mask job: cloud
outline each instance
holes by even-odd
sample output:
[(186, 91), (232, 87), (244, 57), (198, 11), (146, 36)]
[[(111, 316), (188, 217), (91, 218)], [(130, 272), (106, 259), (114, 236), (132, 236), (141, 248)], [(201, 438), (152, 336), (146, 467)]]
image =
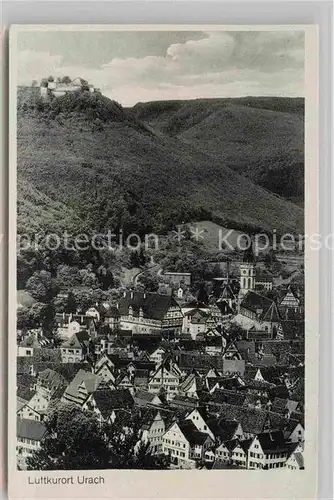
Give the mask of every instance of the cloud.
[(103, 93), (125, 105), (132, 105), (139, 101), (166, 99), (186, 99), (204, 97), (218, 97), (254, 95), (303, 96), (304, 92), (304, 49), (303, 32), (296, 31), (280, 32), (221, 32), (203, 33), (203, 38), (187, 40), (181, 43), (172, 43), (162, 55), (149, 55), (141, 57), (113, 58), (108, 62), (94, 68), (82, 66), (69, 66), (64, 64), (64, 54), (52, 55), (46, 52), (38, 52), (26, 50), (19, 52), (19, 83), (29, 84), (32, 79), (40, 79), (48, 74), (59, 75), (80, 76), (95, 84)]

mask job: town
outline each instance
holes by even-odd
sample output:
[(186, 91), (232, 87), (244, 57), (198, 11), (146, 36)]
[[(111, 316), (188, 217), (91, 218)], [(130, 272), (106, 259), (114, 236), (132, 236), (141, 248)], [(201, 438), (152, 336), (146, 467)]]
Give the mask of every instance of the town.
[[(140, 284), (134, 277), (132, 286), (121, 287), (106, 300), (88, 302), (86, 308), (70, 307), (71, 291), (59, 291), (55, 315), (56, 340), (44, 335), (41, 327), (17, 326), (17, 465), (20, 470), (29, 469), (29, 460), (43, 445), (47, 431), (47, 419), (61, 405), (71, 405), (94, 416), (99, 425), (114, 425), (126, 414), (138, 413), (145, 420), (140, 430), (140, 441), (146, 445), (151, 455), (168, 457), (168, 469), (304, 469), (304, 292), (303, 271), (299, 261), (284, 277), (249, 252), (239, 253), (232, 262), (223, 262), (222, 272), (202, 282), (190, 293), (194, 278), (193, 273), (159, 269), (159, 288), (153, 291), (148, 279)], [(28, 307), (29, 292), (18, 292), (18, 315)]]

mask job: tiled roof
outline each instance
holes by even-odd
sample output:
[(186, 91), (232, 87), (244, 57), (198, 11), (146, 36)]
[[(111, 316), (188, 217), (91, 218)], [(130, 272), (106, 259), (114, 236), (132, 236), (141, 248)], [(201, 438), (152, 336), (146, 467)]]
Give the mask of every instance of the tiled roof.
[(36, 349), (41, 348), (41, 343), (36, 338), (34, 335), (29, 335), (31, 336), (26, 337), (23, 341), (19, 343), (19, 347), (22, 347)]
[(141, 389), (139, 390), (137, 390), (133, 397), (135, 403), (141, 405), (142, 403), (146, 404), (148, 403), (152, 403), (152, 401), (159, 395)]
[(17, 412), (21, 410), (27, 403), (27, 401), (26, 400), (21, 398), (22, 397), (18, 397), (16, 398), (17, 400)]
[(133, 309), (133, 314), (138, 316), (140, 307), (142, 309), (144, 317), (162, 321), (170, 306), (177, 306), (177, 304), (171, 295), (162, 295), (154, 293), (147, 293), (135, 291), (128, 291), (125, 297), (119, 298), (119, 311), (122, 316), (127, 315), (130, 305)]
[(276, 431), (274, 432), (266, 432), (258, 434), (257, 437), (261, 445), (263, 451), (269, 453), (271, 452), (287, 450), (287, 446), (285, 440), (284, 435), (282, 431)]
[(235, 420), (240, 423), (242, 428), (245, 433), (258, 434), (266, 430), (266, 426), (273, 429), (283, 429), (286, 424), (287, 420), (275, 413), (255, 408), (247, 408), (243, 406), (237, 406), (225, 403), (222, 403), (219, 407), (219, 415), (226, 420)]
[(95, 391), (101, 382), (100, 378), (94, 374), (80, 369), (78, 373), (77, 373), (72, 381), (67, 388), (64, 394), (64, 397), (69, 400), (75, 400), (79, 402), (84, 402), (83, 396), (79, 392), (79, 387), (83, 382), (88, 394), (88, 395)]
[(180, 429), (182, 433), (190, 444), (191, 445), (203, 445), (208, 438), (208, 434), (202, 432), (198, 430), (191, 420), (185, 420), (183, 421), (178, 423)]
[(132, 408), (134, 401), (128, 389), (115, 389), (117, 390), (104, 389), (102, 390), (98, 389), (93, 396), (98, 408), (105, 419), (109, 418), (113, 410), (124, 409)]
[(64, 385), (66, 382), (66, 380), (63, 375), (62, 375), (57, 371), (48, 368), (44, 370), (39, 372), (37, 377), (38, 381), (42, 382), (45, 384), (50, 385), (54, 387), (55, 386)]
[(232, 405), (241, 406), (243, 405), (246, 398), (246, 394), (244, 393), (236, 392), (223, 389), (218, 389), (214, 391), (214, 393), (210, 396), (209, 401), (209, 403), (211, 403), (215, 405), (219, 405), (225, 403), (231, 404)]
[(46, 428), (44, 423), (38, 421), (27, 419), (17, 419), (17, 436), (21, 438), (25, 438), (30, 439), (36, 441), (40, 441), (43, 437), (46, 431)]
[(80, 349), (87, 346), (89, 342), (90, 338), (88, 331), (84, 330), (73, 334), (70, 338), (61, 344), (61, 348), (73, 348)]
[(31, 388), (34, 384), (36, 381), (35, 377), (31, 375), (27, 374), (18, 373), (16, 377), (16, 381), (17, 385), (21, 386), (25, 386)]
[(278, 309), (274, 301), (271, 299), (253, 291), (249, 291), (245, 296), (240, 305), (241, 308), (247, 309), (258, 315), (262, 320), (271, 321), (279, 321)]
[(209, 428), (217, 439), (221, 442), (229, 441), (233, 438), (239, 424), (238, 422), (234, 421), (228, 421), (219, 417), (217, 418), (211, 418), (207, 420), (207, 424)]
[(29, 402), (36, 393), (36, 392), (31, 390), (27, 387), (22, 385), (18, 385), (17, 387), (16, 396), (26, 401), (27, 402)]

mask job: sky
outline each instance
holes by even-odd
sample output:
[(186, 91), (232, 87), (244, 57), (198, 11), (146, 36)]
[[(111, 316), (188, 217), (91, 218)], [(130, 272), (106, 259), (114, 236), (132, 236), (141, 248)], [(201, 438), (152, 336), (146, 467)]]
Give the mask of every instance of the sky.
[(97, 87), (107, 96), (119, 102), (124, 106), (131, 106), (137, 103), (158, 100), (253, 96), (304, 96), (304, 31), (217, 31), (210, 32), (196, 31), (127, 31), (30, 31), (20, 32), (18, 36), (18, 85), (30, 85), (33, 79), (41, 80), (45, 75), (82, 77)]

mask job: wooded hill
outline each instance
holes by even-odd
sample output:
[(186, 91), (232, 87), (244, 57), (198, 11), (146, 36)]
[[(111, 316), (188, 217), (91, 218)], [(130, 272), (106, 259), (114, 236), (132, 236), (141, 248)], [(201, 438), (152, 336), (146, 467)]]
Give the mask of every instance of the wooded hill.
[[(19, 228), (24, 228), (26, 232), (49, 228), (53, 218), (57, 219), (57, 230), (65, 230), (75, 220), (78, 232), (123, 228), (125, 232), (134, 231), (144, 233), (148, 231), (165, 232), (181, 222), (217, 219), (223, 225), (235, 228), (303, 232), (303, 210), (295, 204), (273, 194), (236, 172), (238, 163), (241, 172), (252, 162), (258, 165), (271, 155), (272, 160), (283, 151), (301, 150), (300, 139), (302, 128), (302, 105), (298, 100), (289, 112), (263, 108), (263, 100), (252, 99), (253, 105), (226, 103), (216, 107), (217, 100), (202, 100), (197, 104), (187, 103), (174, 103), (139, 105), (129, 111), (99, 93), (79, 92), (45, 101), (38, 96), (38, 89), (20, 88), (18, 99), (18, 176), (20, 183), (18, 194), (18, 216)], [(277, 150), (272, 149), (275, 141)], [(196, 113), (190, 109), (196, 106)]]

